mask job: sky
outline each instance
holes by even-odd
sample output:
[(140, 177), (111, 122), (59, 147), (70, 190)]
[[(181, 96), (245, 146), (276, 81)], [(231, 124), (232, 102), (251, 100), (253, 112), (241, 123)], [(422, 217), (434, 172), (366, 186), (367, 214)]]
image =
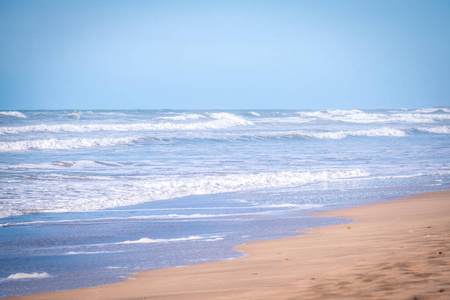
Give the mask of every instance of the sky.
[(415, 108), (439, 106), (450, 106), (450, 0), (298, 0), (218, 1), (173, 0), (126, 1), (106, 0), (0, 0), (0, 110), (41, 109), (242, 109)]

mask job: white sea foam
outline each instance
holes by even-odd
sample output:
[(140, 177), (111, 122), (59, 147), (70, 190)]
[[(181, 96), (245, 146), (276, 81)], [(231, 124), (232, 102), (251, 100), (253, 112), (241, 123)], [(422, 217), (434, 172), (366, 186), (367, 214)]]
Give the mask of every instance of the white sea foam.
[(433, 113), (438, 111), (442, 111), (448, 113), (450, 113), (450, 108), (440, 107), (442, 108), (428, 108), (418, 109), (414, 111), (417, 113)]
[[(349, 137), (403, 137), (408, 135), (403, 130), (387, 127), (378, 128), (363, 130), (332, 131), (301, 130), (295, 131), (274, 132), (238, 133), (223, 133), (218, 135), (214, 133), (207, 133), (187, 136), (186, 138), (199, 139), (208, 139), (229, 141), (251, 139), (263, 139), (280, 138), (305, 137), (319, 139), (343, 139)], [(64, 139), (60, 140), (55, 138), (35, 140), (25, 140), (10, 142), (0, 142), (0, 152), (5, 152), (24, 151), (36, 149), (47, 150), (61, 150), (112, 146), (128, 144), (132, 144), (140, 140), (148, 140), (157, 141), (174, 139), (178, 139), (178, 134), (164, 138), (147, 137), (121, 138), (83, 138)], [(419, 131), (438, 133), (439, 130), (445, 133), (445, 126), (427, 130), (419, 127)], [(64, 162), (58, 163), (53, 164), (68, 167), (73, 165), (69, 162)], [(103, 164), (100, 160), (96, 164)]]
[(161, 243), (177, 242), (192, 241), (218, 241), (223, 239), (222, 237), (218, 236), (207, 237), (195, 236), (190, 236), (188, 237), (180, 238), (164, 239), (160, 239), (142, 238), (138, 240), (127, 241), (115, 243), (116, 244), (142, 244)]
[(187, 210), (225, 210), (244, 209), (248, 210), (254, 208), (254, 209), (269, 208), (285, 208), (288, 210), (271, 210), (251, 212), (237, 213), (204, 214), (175, 214), (171, 213), (167, 214), (149, 215), (140, 215), (128, 217), (106, 217), (102, 218), (80, 219), (47, 220), (10, 223), (0, 223), (0, 227), (19, 226), (53, 225), (56, 224), (72, 224), (111, 221), (142, 220), (182, 219), (194, 219), (211, 218), (236, 217), (269, 214), (275, 212), (281, 212), (299, 210), (306, 210), (323, 207), (323, 204), (299, 204), (286, 203), (282, 204), (262, 205), (236, 207), (203, 207), (181, 208), (151, 209), (139, 209), (125, 210), (121, 209), (117, 210), (112, 209), (108, 211), (130, 212), (128, 211), (137, 212), (162, 211)]
[(425, 108), (421, 109), (417, 109), (413, 112), (420, 113), (431, 113), (435, 112), (439, 110), (439, 108)]
[[(16, 210), (25, 213), (30, 211), (55, 212), (87, 211), (139, 204), (144, 202), (169, 199), (189, 196), (255, 190), (266, 188), (294, 187), (317, 182), (324, 182), (356, 177), (367, 176), (368, 174), (358, 169), (352, 170), (310, 172), (250, 173), (192, 177), (166, 176), (158, 180), (144, 180), (140, 179), (132, 180), (89, 180), (75, 181), (64, 179), (65, 184), (49, 184), (49, 181), (40, 179), (34, 182), (34, 189), (39, 196), (39, 201), (29, 201), (21, 200), (12, 202)], [(191, 215), (171, 214), (163, 215), (138, 216), (134, 218), (197, 218), (218, 217), (218, 214), (195, 214)], [(20, 195), (29, 194), (28, 188), (24, 185), (23, 189), (15, 189), (14, 192)], [(224, 218), (231, 214), (223, 214)]]
[(79, 119), (81, 118), (82, 114), (81, 112), (73, 112), (71, 113), (65, 114), (64, 117)]
[(71, 251), (64, 254), (65, 255), (90, 255), (105, 254), (120, 253), (124, 251), (90, 251), (92, 252), (86, 251)]
[(147, 182), (135, 182), (134, 185), (142, 189), (142, 195), (146, 195), (149, 198), (167, 199), (192, 195), (208, 194), (212, 194), (250, 190), (266, 188), (284, 187), (299, 186), (312, 183), (336, 180), (344, 178), (367, 176), (368, 174), (360, 170), (341, 170), (343, 171), (306, 172), (302, 173), (290, 172), (249, 174), (233, 174), (222, 176), (203, 176), (200, 178), (196, 178), (172, 181), (168, 180), (156, 182), (155, 181)]
[(124, 112), (116, 111), (113, 111), (109, 112), (96, 112), (95, 114), (106, 116), (128, 116), (129, 114)]
[(404, 131), (397, 129), (385, 127), (380, 128), (365, 130), (344, 131), (326, 132), (316, 132), (298, 131), (294, 133), (294, 135), (319, 139), (342, 139), (350, 136), (357, 137), (403, 137), (407, 135)]
[(304, 137), (318, 139), (343, 139), (349, 137), (403, 137), (408, 135), (402, 130), (393, 128), (385, 127), (378, 128), (363, 130), (334, 131), (312, 131), (300, 130), (296, 131), (276, 132), (260, 133), (253, 137), (258, 138), (281, 138)]
[(172, 120), (179, 121), (194, 120), (203, 119), (206, 117), (198, 114), (189, 114), (185, 113), (183, 114), (172, 116), (157, 117), (154, 119), (159, 120)]
[(252, 125), (253, 123), (241, 117), (228, 113), (211, 113), (207, 114), (211, 118), (203, 122), (181, 123), (168, 122), (156, 123), (139, 123), (101, 124), (61, 124), (49, 125), (45, 124), (37, 125), (10, 127), (0, 127), (0, 134), (17, 134), (31, 132), (86, 132), (109, 131), (117, 131), (121, 132), (134, 131), (149, 131), (172, 130), (192, 130), (219, 129), (237, 126), (243, 126)]
[(16, 111), (0, 111), (0, 116), (6, 116), (20, 118), (26, 118), (28, 117), (24, 114), (20, 112)]
[(290, 117), (274, 118), (270, 117), (272, 118), (263, 118), (259, 120), (258, 119), (258, 123), (265, 124), (298, 124), (307, 123), (315, 120), (315, 118), (294, 117)]
[(258, 113), (253, 111), (248, 112), (249, 114), (257, 117), (261, 117), (261, 114)]
[(9, 170), (60, 170), (69, 169), (73, 170), (78, 169), (80, 170), (85, 169), (99, 169), (121, 167), (122, 165), (118, 163), (107, 161), (86, 161), (80, 160), (78, 161), (59, 161), (40, 163), (28, 163), (10, 164), (0, 163), (0, 170), (8, 171)]
[(74, 149), (83, 148), (100, 147), (113, 146), (123, 144), (129, 144), (137, 140), (136, 138), (105, 138), (83, 139), (76, 138), (70, 139), (58, 140), (60, 139), (50, 138), (52, 139), (31, 140), (27, 140), (11, 142), (0, 142), (0, 152), (5, 152), (24, 151), (33, 149), (48, 150), (53, 150)]
[[(16, 209), (5, 209), (1, 207), (0, 208), (0, 219), (14, 216), (18, 216), (23, 214), (24, 213)], [(5, 225), (0, 223), (0, 227), (4, 227)], [(9, 224), (5, 224), (7, 225)]]
[[(97, 222), (112, 221), (141, 220), (187, 219), (217, 218), (237, 217), (269, 214), (275, 212), (283, 212), (280, 210), (273, 210), (271, 211), (263, 211), (239, 213), (232, 213), (228, 214), (224, 213), (218, 214), (170, 214), (148, 215), (142, 215), (127, 217), (111, 217), (88, 219), (77, 219), (57, 220), (53, 220), (45, 221), (47, 220), (11, 223), (0, 223), (0, 227), (21, 226), (51, 225), (58, 224), (73, 224)], [(304, 204), (302, 205), (285, 203), (287, 204), (254, 206), (257, 208), (284, 208), (288, 209), (282, 211), (304, 210), (323, 207), (323, 205), (315, 204)], [(189, 208), (195, 210), (201, 210), (201, 208)], [(221, 208), (224, 209), (233, 209), (233, 207), (228, 208)], [(249, 206), (244, 208), (249, 209)]]
[[(94, 244), (80, 245), (72, 246), (77, 248), (84, 247), (102, 247), (112, 245), (123, 245), (146, 244), (171, 243), (182, 242), (214, 242), (219, 241), (225, 239), (221, 236), (214, 235), (216, 236), (193, 236), (177, 238), (160, 238), (154, 239), (145, 237), (137, 240), (128, 240), (120, 242)], [(122, 251), (120, 250), (116, 251), (85, 251), (87, 252), (81, 251), (76, 251), (64, 253), (67, 255), (92, 254), (100, 254), (105, 252), (114, 253)]]
[(324, 206), (320, 204), (301, 204), (303, 205), (296, 204), (287, 203), (283, 204), (277, 204), (261, 206), (261, 207), (276, 208), (296, 208), (305, 209), (320, 208)]
[(325, 111), (301, 112), (296, 113), (302, 117), (313, 118), (355, 123), (385, 123), (392, 122), (427, 123), (444, 120), (450, 120), (450, 114), (439, 114), (417, 113), (398, 113), (394, 114), (376, 113), (369, 113), (359, 110), (327, 110)]
[(429, 133), (444, 134), (450, 134), (450, 126), (437, 126), (439, 127), (423, 128), (417, 128), (418, 131)]
[(45, 272), (41, 273), (37, 273), (17, 273), (9, 275), (5, 280), (15, 280), (34, 279), (40, 279), (52, 277), (52, 276)]

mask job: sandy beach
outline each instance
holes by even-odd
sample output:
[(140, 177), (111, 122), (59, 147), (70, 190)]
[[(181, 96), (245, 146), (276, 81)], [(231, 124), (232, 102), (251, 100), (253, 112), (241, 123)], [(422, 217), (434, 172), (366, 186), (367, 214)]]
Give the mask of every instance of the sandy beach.
[(249, 255), (238, 259), (144, 272), (133, 276), (130, 280), (93, 288), (6, 298), (11, 299), (198, 299), (450, 299), (450, 191), (422, 194), (403, 199), (347, 209), (326, 212), (319, 215), (344, 217), (355, 221), (344, 224), (311, 229), (305, 234), (290, 238), (250, 243), (235, 248)]

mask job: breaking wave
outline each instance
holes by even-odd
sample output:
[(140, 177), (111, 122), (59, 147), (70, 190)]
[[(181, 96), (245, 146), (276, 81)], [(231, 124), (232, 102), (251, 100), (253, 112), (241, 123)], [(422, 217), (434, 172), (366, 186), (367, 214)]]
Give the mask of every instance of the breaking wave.
[(4, 116), (20, 118), (26, 118), (28, 117), (24, 114), (20, 112), (16, 111), (0, 111), (0, 116)]
[[(100, 222), (123, 221), (134, 220), (158, 220), (181, 219), (196, 219), (237, 217), (269, 214), (274, 212), (300, 210), (307, 210), (317, 208), (322, 208), (323, 204), (301, 204), (283, 203), (285, 204), (262, 205), (258, 205), (251, 208), (259, 209), (263, 208), (268, 209), (276, 209), (274, 210), (268, 210), (251, 212), (235, 213), (203, 214), (195, 213), (197, 214), (178, 214), (172, 213), (168, 214), (146, 215), (141, 215), (122, 217), (105, 217), (85, 219), (73, 219), (51, 220), (30, 221), (26, 222), (6, 223), (0, 223), (0, 227), (25, 226), (67, 224), (85, 224), (93, 222), (97, 223)], [(235, 208), (225, 207), (196, 208), (183, 208), (186, 210), (197, 210), (208, 209), (212, 210), (219, 209), (223, 210), (226, 209), (236, 209)], [(115, 211), (127, 211), (121, 209)], [(249, 209), (249, 207), (240, 207), (242, 208)], [(173, 209), (161, 209), (164, 210), (175, 210)], [(130, 210), (134, 212), (141, 210)]]
[[(241, 117), (228, 113), (210, 113), (206, 115), (211, 118), (205, 122), (183, 123), (166, 122), (160, 123), (133, 123), (111, 124), (69, 124), (47, 125), (46, 124), (14, 127), (4, 127), (0, 128), (0, 134), (17, 134), (31, 132), (86, 132), (109, 131), (117, 131), (121, 132), (134, 131), (145, 131), (176, 130), (191, 130), (214, 129), (219, 129), (237, 126), (243, 126), (252, 125), (253, 123)], [(184, 116), (183, 118), (189, 118), (193, 119), (194, 117), (188, 117)]]
[(157, 182), (135, 182), (134, 185), (140, 188), (142, 195), (146, 195), (148, 198), (167, 199), (192, 195), (213, 194), (242, 191), (266, 188), (288, 187), (299, 186), (319, 182), (324, 182), (346, 178), (367, 176), (368, 174), (358, 169), (354, 170), (350, 170), (315, 172), (305, 172), (301, 173), (293, 172), (268, 173), (246, 174), (233, 174), (222, 176), (203, 176), (199, 178), (172, 181), (168, 180)]
[(82, 112), (74, 112), (70, 113), (63, 115), (63, 117), (78, 119), (80, 119), (82, 115)]
[(445, 134), (450, 134), (450, 126), (438, 126), (440, 127), (422, 128), (417, 128), (417, 130), (423, 132), (428, 133)]
[(90, 255), (105, 254), (109, 254), (120, 253), (123, 251), (91, 251), (93, 252), (85, 251), (71, 251), (64, 254), (65, 255)]
[[(337, 139), (343, 139), (349, 137), (403, 137), (408, 135), (403, 130), (386, 127), (364, 130), (342, 131), (305, 131), (301, 130), (297, 131), (277, 132), (239, 133), (205, 134), (197, 135), (193, 135), (186, 137), (180, 137), (176, 135), (163, 138), (147, 137), (143, 136), (130, 138), (86, 138), (58, 139), (54, 138), (34, 140), (25, 140), (9, 142), (0, 142), (0, 152), (9, 152), (33, 150), (62, 150), (123, 145), (132, 144), (141, 141), (176, 141), (188, 139), (197, 140), (224, 140), (228, 141), (239, 140), (291, 138)], [(447, 126), (432, 128), (420, 128), (418, 131), (434, 133), (445, 133), (449, 130)]]
[(190, 237), (180, 238), (162, 239), (158, 239), (142, 238), (138, 240), (130, 240), (122, 242), (114, 243), (119, 245), (126, 244), (141, 244), (162, 243), (176, 242), (193, 241), (216, 241), (223, 240), (223, 238), (219, 236), (206, 237), (196, 236), (188, 236)]
[(248, 114), (249, 114), (256, 117), (261, 117), (261, 114), (258, 113), (253, 111), (249, 111)]
[(295, 131), (275, 132), (263, 132), (257, 133), (250, 135), (245, 134), (237, 136), (228, 136), (224, 135), (223, 138), (227, 140), (240, 139), (270, 139), (293, 138), (302, 138), (325, 139), (343, 139), (349, 137), (402, 137), (407, 136), (406, 132), (402, 130), (386, 127), (372, 129), (362, 130), (334, 131), (324, 131), (308, 130), (310, 131), (302, 130)]
[(36, 273), (17, 273), (9, 275), (8, 277), (0, 281), (18, 280), (35, 279), (39, 279), (48, 278), (52, 277), (52, 276), (45, 272), (41, 273)]
[[(15, 209), (7, 209), (0, 207), (0, 219), (14, 216), (19, 216), (23, 214), (24, 213), (20, 211)], [(4, 225), (5, 224), (0, 224), (0, 227), (3, 227)]]
[[(141, 180), (117, 181), (97, 181), (93, 182), (85, 181), (81, 184), (68, 182), (64, 185), (49, 185), (47, 181), (42, 182), (47, 192), (56, 195), (63, 194), (70, 190), (72, 194), (55, 198), (43, 199), (38, 202), (24, 202), (15, 209), (24, 213), (32, 211), (47, 212), (61, 212), (92, 211), (109, 208), (139, 204), (151, 201), (171, 199), (195, 195), (202, 195), (246, 191), (268, 188), (276, 188), (293, 187), (320, 182), (324, 182), (356, 177), (361, 177), (370, 175), (358, 169), (350, 170), (312, 172), (252, 173), (178, 178), (169, 176), (159, 180), (145, 181)], [(210, 216), (198, 214), (194, 215), (162, 215), (138, 216), (135, 218), (201, 218)], [(308, 210), (310, 206), (300, 207)], [(2, 226), (10, 226), (13, 224), (2, 224)]]
[(396, 129), (385, 127), (382, 128), (373, 129), (365, 130), (347, 131), (325, 132), (315, 132), (297, 131), (292, 135), (303, 137), (308, 137), (318, 139), (342, 139), (346, 138), (350, 136), (355, 137), (403, 137), (407, 135), (403, 130)]
[(194, 219), (217, 218), (239, 217), (246, 216), (270, 214), (274, 212), (298, 210), (305, 210), (324, 207), (323, 205), (317, 204), (306, 204), (302, 205), (290, 204), (281, 204), (275, 205), (258, 206), (254, 208), (262, 208), (285, 209), (283, 210), (270, 210), (253, 212), (239, 213), (232, 213), (228, 214), (224, 213), (218, 214), (191, 214), (187, 215), (183, 214), (150, 215), (144, 215), (128, 217), (111, 217), (87, 219), (69, 219), (65, 220), (43, 221), (18, 222), (16, 223), (0, 223), (0, 227), (25, 226), (43, 225), (66, 224), (84, 224), (92, 222), (128, 221), (129, 220), (159, 220), (182, 219)]
[(134, 142), (138, 138), (111, 138), (89, 139), (81, 139), (77, 138), (61, 140), (53, 138), (52, 139), (30, 140), (19, 141), (11, 142), (0, 142), (0, 152), (6, 152), (23, 151), (35, 149), (44, 150), (62, 150), (83, 148), (98, 147), (113, 146), (123, 144), (128, 144)]
[(424, 108), (422, 109), (418, 109), (414, 111), (417, 113), (432, 113), (440, 111), (447, 113), (450, 113), (450, 108)]
[(187, 114), (183, 114), (172, 116), (167, 116), (154, 118), (157, 120), (171, 120), (178, 121), (195, 120), (207, 118), (205, 116), (197, 114), (189, 114), (185, 113)]
[(296, 114), (302, 117), (345, 122), (358, 123), (385, 123), (392, 122), (429, 123), (445, 120), (450, 120), (450, 114), (443, 114), (415, 113), (396, 113), (392, 114), (380, 113), (369, 113), (359, 110), (327, 110), (323, 111), (303, 112), (297, 112)]

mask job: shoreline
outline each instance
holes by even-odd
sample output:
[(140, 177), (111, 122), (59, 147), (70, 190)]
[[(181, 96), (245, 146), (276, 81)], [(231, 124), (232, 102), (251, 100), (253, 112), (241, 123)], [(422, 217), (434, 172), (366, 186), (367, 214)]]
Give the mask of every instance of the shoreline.
[(373, 297), (377, 299), (450, 299), (450, 191), (428, 193), (356, 207), (321, 212), (315, 215), (341, 217), (356, 221), (348, 223), (308, 229), (306, 234), (280, 239), (247, 243), (233, 248), (248, 255), (236, 259), (165, 269), (152, 270), (130, 275), (132, 279), (92, 288), (9, 297), (3, 299), (218, 299), (357, 299)]

